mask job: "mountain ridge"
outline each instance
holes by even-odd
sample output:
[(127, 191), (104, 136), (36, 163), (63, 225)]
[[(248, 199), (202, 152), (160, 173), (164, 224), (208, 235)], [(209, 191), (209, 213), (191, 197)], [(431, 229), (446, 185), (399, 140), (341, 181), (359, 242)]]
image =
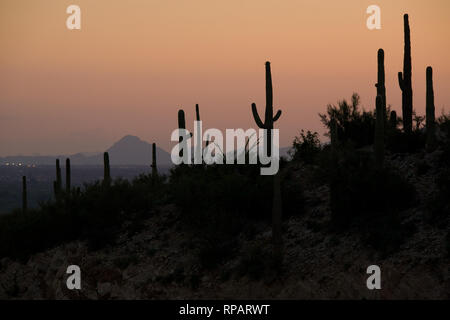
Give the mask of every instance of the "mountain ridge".
[[(124, 136), (109, 147), (105, 151), (109, 153), (111, 165), (150, 165), (152, 157), (152, 144), (136, 136), (128, 134)], [(28, 156), (24, 155), (0, 157), (0, 165), (6, 165), (6, 163), (20, 163), (23, 165), (54, 165), (56, 159), (61, 159), (70, 158), (72, 165), (103, 165), (103, 152), (79, 152), (68, 155), (61, 154), (52, 156), (48, 155), (34, 155)], [(156, 157), (158, 166), (173, 166), (170, 153), (161, 148), (156, 145)], [(280, 150), (280, 156), (287, 156), (290, 147), (282, 147)]]

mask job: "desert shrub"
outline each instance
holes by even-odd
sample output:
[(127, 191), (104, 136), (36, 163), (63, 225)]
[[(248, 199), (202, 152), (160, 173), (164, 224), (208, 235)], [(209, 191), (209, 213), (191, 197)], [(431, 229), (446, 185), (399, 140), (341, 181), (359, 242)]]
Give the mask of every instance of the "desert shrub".
[(443, 113), (442, 114), (437, 120), (437, 123), (441, 132), (447, 136), (447, 138), (450, 137), (450, 113), (447, 114)]
[(341, 155), (339, 163), (330, 170), (330, 203), (333, 226), (338, 230), (355, 228), (360, 232), (365, 243), (382, 252), (387, 253), (398, 247), (407, 235), (408, 236), (412, 233), (400, 223), (399, 212), (414, 205), (416, 196), (414, 187), (392, 168), (377, 169), (370, 153), (352, 151)]
[(314, 163), (318, 155), (321, 150), (321, 145), (320, 141), (318, 137), (318, 133), (316, 132), (307, 131), (301, 130), (300, 135), (294, 139), (292, 147), (290, 154), (294, 161), (301, 161), (305, 163), (310, 164)]
[(243, 247), (241, 255), (237, 268), (237, 274), (240, 276), (245, 276), (245, 275), (254, 280), (259, 280), (264, 277), (273, 276), (277, 273), (281, 271), (281, 266), (280, 261), (276, 260), (269, 250), (260, 243), (254, 243)]
[(220, 263), (234, 255), (238, 247), (238, 236), (245, 222), (237, 216), (231, 216), (223, 211), (215, 212), (203, 212), (203, 218), (196, 221), (192, 221), (190, 225), (191, 229), (196, 235), (196, 245), (197, 249), (196, 254), (201, 266), (207, 269), (211, 269), (215, 267)]
[(426, 136), (422, 130), (415, 130), (408, 134), (403, 133), (399, 130), (395, 130), (395, 131), (389, 134), (387, 141), (387, 149), (394, 153), (412, 153), (417, 152), (425, 147), (426, 140)]
[(361, 235), (365, 243), (386, 256), (397, 249), (402, 244), (403, 240), (410, 236), (417, 231), (415, 224), (412, 223), (402, 224), (396, 211), (388, 214), (380, 215), (373, 215), (360, 220)]
[[(173, 202), (182, 210), (185, 217), (194, 218), (196, 214), (203, 212), (211, 213), (221, 211), (234, 215), (249, 219), (263, 220), (271, 218), (271, 214), (273, 190), (273, 176), (262, 176), (258, 165), (230, 165), (190, 166), (182, 165), (173, 169), (170, 179), (170, 188)], [(282, 192), (283, 212), (284, 216), (298, 213), (302, 205), (303, 195), (301, 187), (291, 175), (282, 176)]]
[(444, 114), (439, 117), (437, 121), (439, 127), (441, 140), (440, 143), (442, 151), (443, 151), (440, 158), (441, 165), (445, 166), (446, 167), (450, 167), (450, 113), (448, 114)]
[(331, 207), (333, 216), (333, 220), (339, 224), (347, 224), (359, 217), (390, 215), (401, 210), (409, 207), (414, 203), (415, 195), (415, 188), (410, 184), (392, 168), (376, 169), (371, 153), (350, 151), (342, 156), (337, 166), (330, 169)]
[[(230, 165), (192, 166), (182, 165), (173, 169), (170, 178), (171, 201), (175, 203), (180, 209), (183, 220), (198, 242), (199, 258), (204, 267), (211, 268), (217, 265), (221, 260), (234, 253), (236, 248), (236, 238), (239, 233), (248, 229), (247, 225), (258, 222), (271, 223), (273, 188), (273, 176), (261, 176), (259, 167), (255, 165)], [(284, 217), (301, 212), (303, 203), (303, 193), (298, 181), (291, 175), (282, 176), (282, 193), (283, 213)]]
[(0, 257), (7, 256), (20, 259), (25, 259), (31, 254), (42, 251), (65, 242), (77, 239), (86, 240), (91, 249), (99, 249), (114, 242), (122, 224), (127, 219), (144, 218), (151, 210), (155, 201), (164, 190), (163, 185), (154, 185), (144, 175), (131, 182), (124, 180), (116, 180), (111, 186), (106, 186), (99, 182), (84, 185), (83, 190), (72, 192), (55, 201), (49, 201), (41, 204), (39, 209), (31, 209), (24, 213), (19, 210), (11, 214), (0, 217)]
[(437, 191), (435, 195), (429, 200), (427, 206), (431, 222), (438, 224), (442, 228), (446, 227), (450, 218), (450, 169), (446, 168), (436, 177), (435, 182), (437, 187)]
[(373, 144), (375, 128), (375, 116), (373, 112), (361, 110), (359, 109), (360, 101), (359, 94), (354, 93), (349, 104), (345, 99), (338, 102), (338, 105), (328, 105), (326, 114), (319, 114), (322, 123), (329, 129), (332, 118), (336, 121), (339, 141), (345, 144), (349, 143), (355, 147), (358, 148)]

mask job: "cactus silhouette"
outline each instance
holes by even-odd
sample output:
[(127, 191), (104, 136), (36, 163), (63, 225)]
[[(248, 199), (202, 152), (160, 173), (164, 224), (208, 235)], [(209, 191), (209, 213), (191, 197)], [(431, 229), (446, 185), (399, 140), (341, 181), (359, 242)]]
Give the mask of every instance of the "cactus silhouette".
[(435, 112), (434, 97), (432, 67), (428, 66), (426, 70), (426, 120), (427, 150), (432, 151), (435, 146)]
[(68, 157), (66, 160), (66, 193), (69, 194), (71, 189), (71, 169), (70, 160)]
[(152, 146), (152, 166), (151, 164), (152, 172), (152, 178), (156, 178), (158, 174), (157, 170), (156, 153), (156, 143), (153, 143)]
[(55, 197), (58, 198), (61, 192), (62, 186), (62, 181), (61, 172), (60, 163), (59, 159), (56, 159), (56, 180), (54, 184), (54, 189)]
[(57, 182), (55, 179), (53, 182), (53, 189), (55, 197), (55, 199), (58, 199), (58, 191)]
[(396, 111), (392, 110), (390, 114), (389, 121), (390, 127), (392, 130), (396, 129), (397, 125), (397, 116)]
[(411, 54), (410, 31), (409, 21), (408, 18), (408, 14), (404, 14), (404, 58), (403, 73), (401, 72), (398, 73), (399, 86), (400, 86), (402, 93), (402, 106), (403, 128), (406, 133), (411, 133), (412, 131), (413, 98), (412, 87), (412, 83), (411, 76), (412, 78)]
[(374, 144), (376, 164), (379, 169), (383, 168), (384, 160), (384, 124), (385, 122), (383, 108), (383, 99), (381, 95), (377, 95), (376, 100), (376, 117), (375, 138), (375, 142)]
[(196, 121), (200, 121), (199, 106), (200, 105), (196, 104)]
[(384, 56), (384, 50), (379, 48), (378, 53), (378, 65), (377, 80), (377, 84), (375, 85), (377, 89), (377, 95), (381, 96), (382, 98), (383, 112), (383, 118), (386, 119), (386, 98), (385, 77)]
[[(185, 115), (184, 110), (180, 109), (178, 112), (178, 127), (180, 130), (184, 129), (182, 130), (186, 129)], [(183, 141), (182, 140), (182, 137), (180, 134), (179, 142)]]
[(25, 213), (27, 210), (27, 183), (26, 176), (23, 176), (22, 179), (22, 211)]
[[(181, 108), (178, 112), (178, 118), (179, 138), (179, 143), (186, 141), (191, 137), (192, 137), (192, 132), (190, 135), (186, 135), (186, 129), (185, 114), (183, 110)], [(179, 155), (182, 159), (183, 155), (183, 151), (182, 148), (179, 152)], [(183, 131), (183, 135), (182, 133)]]
[[(178, 112), (178, 119), (179, 137), (179, 143), (183, 142), (182, 129), (184, 133), (184, 131), (186, 128), (185, 118), (185, 114), (183, 110), (181, 108)], [(179, 156), (182, 157), (183, 157), (183, 150), (180, 150), (179, 152)]]
[[(196, 140), (195, 143), (196, 143), (194, 152), (195, 152), (194, 156), (194, 160), (196, 160), (198, 161), (194, 163), (200, 164), (202, 163), (201, 158), (202, 160), (202, 153), (203, 149), (202, 146), (202, 136), (199, 134), (197, 134)], [(198, 122), (196, 126), (196, 129), (198, 133), (202, 132), (201, 131), (201, 127), (199, 122), (200, 120), (199, 106), (200, 105), (196, 104), (196, 121)]]
[(281, 114), (281, 110), (277, 111), (276, 115), (273, 117), (273, 99), (272, 78), (271, 73), (270, 62), (265, 62), (266, 82), (266, 101), (265, 118), (264, 123), (258, 114), (257, 108), (255, 103), (252, 103), (252, 111), (254, 119), (256, 123), (259, 128), (266, 129), (266, 135), (265, 139), (267, 151), (267, 155), (271, 157), (272, 145), (272, 134), (273, 124), (280, 118)]
[(104, 183), (105, 185), (109, 185), (111, 181), (110, 171), (110, 167), (109, 156), (108, 152), (104, 152)]

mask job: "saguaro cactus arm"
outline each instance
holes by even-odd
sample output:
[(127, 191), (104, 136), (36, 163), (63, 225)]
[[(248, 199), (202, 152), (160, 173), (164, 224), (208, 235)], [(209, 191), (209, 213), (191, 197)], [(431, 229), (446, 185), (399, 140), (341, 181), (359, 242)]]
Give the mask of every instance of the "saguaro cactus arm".
[(276, 122), (280, 117), (282, 113), (281, 109), (280, 111), (279, 109), (273, 119), (273, 122)]
[(259, 128), (265, 128), (265, 124), (262, 121), (258, 114), (257, 108), (255, 103), (252, 103), (252, 111), (254, 119), (256, 123)]

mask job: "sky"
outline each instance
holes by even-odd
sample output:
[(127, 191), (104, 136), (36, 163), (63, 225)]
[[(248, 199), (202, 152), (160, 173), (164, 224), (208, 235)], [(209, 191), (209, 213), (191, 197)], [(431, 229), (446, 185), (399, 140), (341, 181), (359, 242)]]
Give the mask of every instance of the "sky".
[[(204, 128), (256, 128), (251, 111), (251, 103), (256, 102), (260, 114), (264, 115), (265, 101), (264, 62), (271, 61), (274, 92), (274, 109), (284, 111), (274, 126), (280, 129), (280, 145), (288, 146), (301, 129), (325, 132), (317, 113), (326, 111), (326, 105), (345, 98), (349, 99), (354, 91), (361, 95), (363, 108), (374, 109), (378, 47), (385, 50), (387, 101), (397, 111), (401, 110), (401, 92), (398, 86), (397, 73), (403, 69), (403, 13), (410, 15), (412, 50), (414, 107), (418, 114), (425, 114), (425, 72), (428, 65), (433, 66), (436, 111), (440, 114), (443, 109), (450, 112), (450, 0), (340, 0), (221, 0), (38, 0), (0, 0), (0, 156), (41, 154), (48, 155), (103, 151), (126, 134), (136, 135), (169, 151), (175, 143), (170, 141), (171, 132), (177, 127), (177, 110), (182, 107), (186, 113), (187, 128), (193, 129), (195, 103), (199, 104)], [(81, 30), (69, 30), (66, 26), (66, 8), (73, 3), (81, 8)], [(381, 7), (381, 30), (369, 30), (366, 25), (368, 6), (374, 4)]]

